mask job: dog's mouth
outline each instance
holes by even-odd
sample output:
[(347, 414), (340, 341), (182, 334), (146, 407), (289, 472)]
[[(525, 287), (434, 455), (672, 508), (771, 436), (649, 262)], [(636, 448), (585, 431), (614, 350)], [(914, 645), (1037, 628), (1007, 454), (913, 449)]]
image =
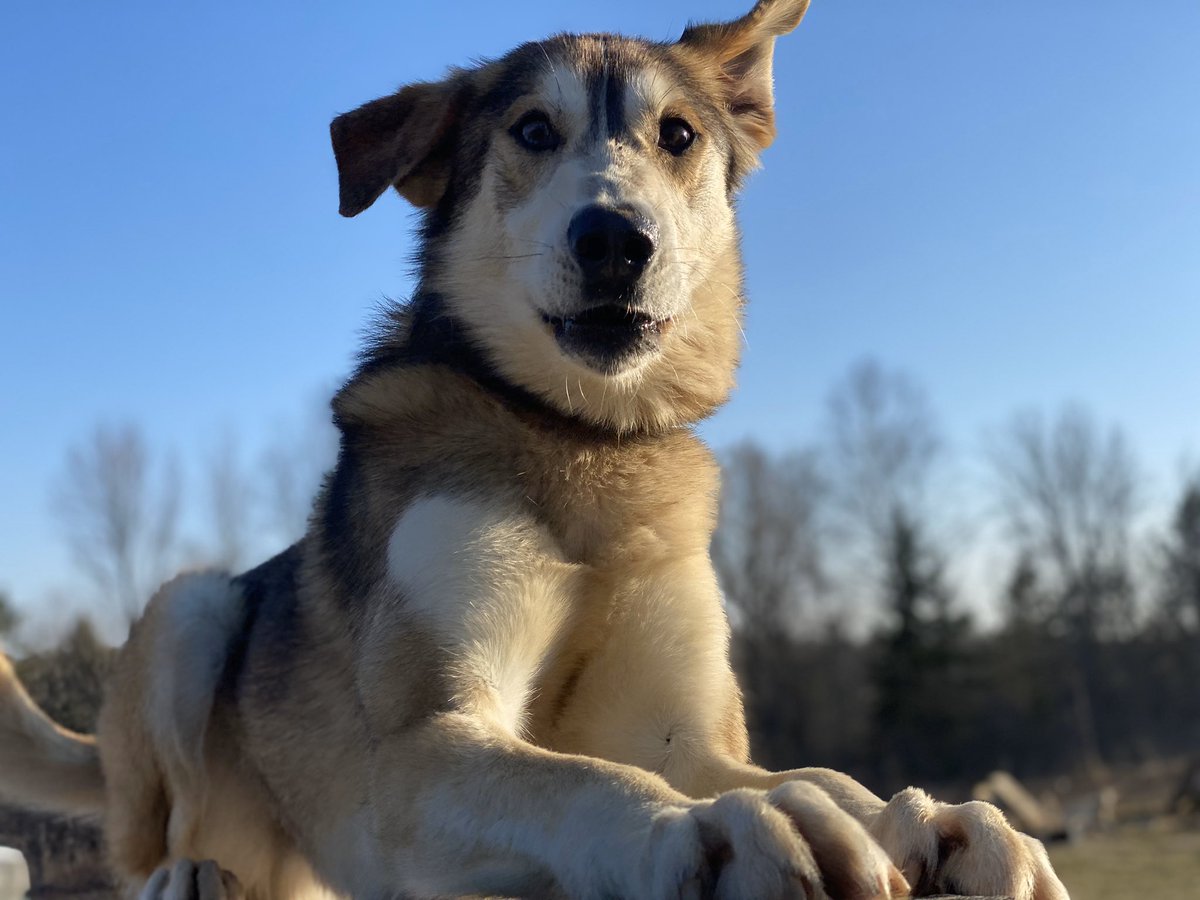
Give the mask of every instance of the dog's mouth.
[(569, 316), (556, 316), (542, 312), (542, 320), (552, 328), (556, 336), (582, 332), (591, 332), (599, 336), (613, 336), (636, 335), (648, 332), (660, 334), (670, 325), (672, 319), (658, 320), (645, 313), (623, 305), (609, 304), (590, 308)]
[(670, 330), (673, 319), (659, 319), (633, 307), (622, 304), (605, 304), (592, 307), (570, 315), (554, 315), (543, 312), (540, 316), (563, 350), (581, 359), (591, 367), (610, 374), (624, 368), (638, 356), (657, 350), (662, 336)]

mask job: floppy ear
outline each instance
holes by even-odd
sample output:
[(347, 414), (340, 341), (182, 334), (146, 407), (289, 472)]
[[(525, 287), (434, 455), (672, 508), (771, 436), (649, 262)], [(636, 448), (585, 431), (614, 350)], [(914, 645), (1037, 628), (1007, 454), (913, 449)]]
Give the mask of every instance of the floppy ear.
[(772, 63), (775, 38), (791, 31), (799, 24), (809, 6), (809, 0), (760, 0), (749, 13), (733, 22), (688, 26), (679, 43), (717, 68), (718, 76), (725, 86), (727, 105), (748, 137), (762, 150), (770, 145), (775, 136), (772, 72)]
[(354, 216), (368, 208), (390, 186), (395, 186), (400, 194), (418, 207), (435, 205), (444, 193), (449, 177), (449, 140), (458, 112), (458, 80), (453, 78), (443, 82), (410, 84), (394, 94), (370, 102), (333, 120), (330, 131), (339, 177), (341, 216)]

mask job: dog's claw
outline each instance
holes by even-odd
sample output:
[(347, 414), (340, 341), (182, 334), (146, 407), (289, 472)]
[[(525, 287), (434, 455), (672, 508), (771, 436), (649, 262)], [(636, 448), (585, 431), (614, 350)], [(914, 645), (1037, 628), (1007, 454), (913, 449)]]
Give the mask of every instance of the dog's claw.
[(221, 868), (211, 860), (196, 862), (185, 858), (167, 866), (162, 866), (153, 873), (138, 896), (138, 900), (243, 900), (243, 891), (235, 876)]

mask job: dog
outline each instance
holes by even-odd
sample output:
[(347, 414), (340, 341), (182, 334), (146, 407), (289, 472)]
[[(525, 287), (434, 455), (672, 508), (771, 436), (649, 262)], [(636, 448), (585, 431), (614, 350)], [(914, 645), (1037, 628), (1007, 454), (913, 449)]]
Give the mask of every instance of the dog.
[(808, 0), (763, 0), (733, 22), (691, 26), (672, 44), (601, 35), (554, 36), (433, 82), (413, 84), (334, 119), (331, 129), (343, 216), (361, 214), (391, 186), (423, 212), (419, 284), (411, 301), (386, 311), (355, 373), (332, 400), (341, 446), (302, 541), (247, 574), (185, 574), (158, 591), (117, 659), (95, 739), (62, 730), (35, 708), (8, 666), (0, 668), (0, 783), (9, 798), (80, 814), (102, 814), (113, 867), (144, 900), (252, 898), (505, 896), (592, 898), (873, 898), (954, 891), (1047, 900), (1067, 897), (1040, 844), (1018, 833), (988, 804), (945, 805), (910, 787), (885, 802), (845, 775), (816, 768), (772, 773), (751, 763), (741, 697), (729, 661), (729, 629), (709, 554), (718, 490), (718, 465), (691, 429), (728, 397), (738, 359), (743, 290), (733, 199), (775, 134), (771, 59), (776, 39), (799, 25)]

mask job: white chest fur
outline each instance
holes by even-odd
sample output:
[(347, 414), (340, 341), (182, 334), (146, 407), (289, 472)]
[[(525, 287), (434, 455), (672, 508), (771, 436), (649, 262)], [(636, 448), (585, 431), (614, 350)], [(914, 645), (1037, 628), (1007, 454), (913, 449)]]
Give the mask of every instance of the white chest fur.
[(520, 735), (533, 683), (564, 623), (574, 592), (571, 582), (578, 577), (578, 567), (566, 562), (547, 529), (522, 511), (472, 498), (435, 495), (412, 502), (395, 524), (388, 546), (388, 575), (402, 594), (406, 613), (418, 619), (451, 654), (450, 673), (455, 702), (485, 715), (513, 733)]

